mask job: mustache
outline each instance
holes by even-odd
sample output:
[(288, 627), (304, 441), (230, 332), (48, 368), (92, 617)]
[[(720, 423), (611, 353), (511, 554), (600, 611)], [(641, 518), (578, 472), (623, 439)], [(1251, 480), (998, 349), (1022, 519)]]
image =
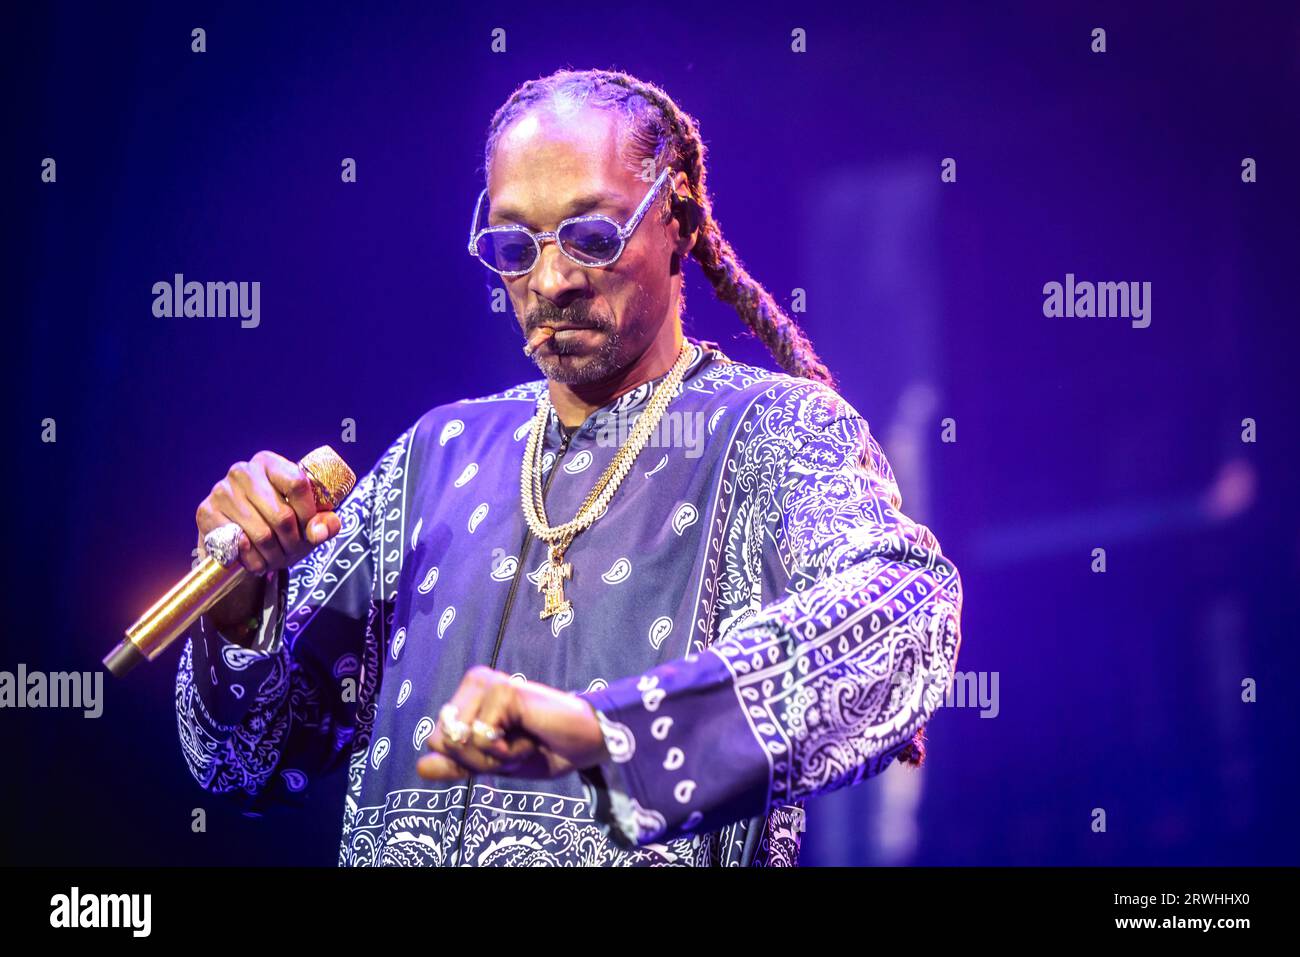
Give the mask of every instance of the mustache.
[(589, 304), (584, 301), (560, 309), (549, 304), (541, 306), (528, 315), (526, 321), (526, 331), (530, 334), (545, 326), (559, 326), (606, 331), (612, 330), (614, 323), (609, 318), (591, 311)]

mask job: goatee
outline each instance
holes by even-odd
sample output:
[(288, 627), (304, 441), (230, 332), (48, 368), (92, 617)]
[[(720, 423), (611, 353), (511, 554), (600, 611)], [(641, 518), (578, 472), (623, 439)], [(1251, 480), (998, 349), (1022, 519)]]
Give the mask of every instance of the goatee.
[(532, 358), (544, 375), (549, 379), (565, 385), (585, 385), (601, 381), (610, 377), (621, 368), (621, 335), (615, 330), (606, 332), (602, 343), (595, 351), (574, 359), (566, 359), (561, 357), (577, 354), (566, 351), (566, 347), (553, 338), (542, 348), (533, 353)]
[(622, 338), (614, 321), (591, 311), (587, 300), (582, 300), (562, 309), (544, 306), (530, 314), (527, 326), (528, 335), (543, 325), (558, 325), (588, 328), (604, 334), (601, 343), (594, 352), (580, 355), (580, 347), (575, 344), (566, 345), (556, 337), (551, 338), (532, 354), (531, 358), (547, 379), (566, 385), (586, 385), (611, 377), (621, 366)]

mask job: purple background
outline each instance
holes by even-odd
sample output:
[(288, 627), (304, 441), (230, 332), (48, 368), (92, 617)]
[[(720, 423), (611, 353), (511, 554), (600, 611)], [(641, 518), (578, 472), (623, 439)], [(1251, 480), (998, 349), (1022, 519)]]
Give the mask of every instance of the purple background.
[[(490, 275), (464, 253), (488, 119), (517, 83), (563, 66), (620, 68), (664, 86), (703, 126), (718, 220), (752, 273), (786, 304), (795, 286), (808, 290), (803, 324), (894, 462), (908, 513), (932, 526), (962, 573), (966, 594), (959, 670), (999, 673), (1000, 714), (945, 707), (931, 724), (928, 766), (811, 801), (803, 863), (1042, 864), (1296, 864), (1295, 660), (1300, 533), (1296, 501), (1296, 183), (1300, 16), (1291, 5), (1107, 4), (881, 10), (770, 4), (683, 9), (411, 4), (392, 11), (260, 5), (46, 6), (4, 30), (12, 118), (3, 163), (11, 213), (8, 265), (6, 614), (0, 669), (92, 670), (132, 619), (189, 567), (194, 509), (231, 462), (268, 447), (292, 456), (329, 441), (361, 469), (428, 407), (534, 378), (512, 318), (489, 311)], [(0, 711), (6, 757), (0, 860), (14, 863), (333, 863), (344, 780), (320, 783), (306, 810), (247, 820), (197, 788), (183, 766), (171, 705), (176, 650), (123, 683), (105, 682), (105, 715), (89, 722), (77, 712)], [(1070, 272), (1082, 279), (1152, 282), (1152, 322), (1044, 318), (1042, 285)], [(262, 321), (154, 318), (151, 285), (179, 271), (194, 280), (260, 280)], [(718, 341), (736, 359), (773, 364), (689, 265), (686, 331)], [(792, 27), (809, 30), (808, 54), (789, 52)], [(42, 157), (58, 160), (58, 184), (39, 182)], [(490, 29), (507, 28), (508, 53), (489, 52)], [(190, 809), (208, 809), (208, 833), (190, 833)], [(340, 183), (341, 158), (357, 158), (359, 182)], [(343, 417), (357, 420), (356, 444), (337, 444)], [(192, 27), (207, 28), (208, 53), (190, 53)], [(1259, 183), (1241, 182), (1242, 157), (1258, 159)], [(940, 183), (941, 158), (957, 158), (958, 182)], [(1094, 26), (1107, 28), (1108, 53), (1089, 52)], [(1089, 571), (1094, 546), (1108, 549), (1107, 574)], [(1240, 703), (1242, 678), (1258, 680), (1258, 703)], [(1259, 442), (1239, 441), (1245, 416), (1258, 420)], [(58, 420), (57, 444), (39, 441), (44, 417)], [(958, 442), (940, 442), (942, 418), (956, 419)], [(1106, 834), (1089, 828), (1094, 807), (1108, 812)]]

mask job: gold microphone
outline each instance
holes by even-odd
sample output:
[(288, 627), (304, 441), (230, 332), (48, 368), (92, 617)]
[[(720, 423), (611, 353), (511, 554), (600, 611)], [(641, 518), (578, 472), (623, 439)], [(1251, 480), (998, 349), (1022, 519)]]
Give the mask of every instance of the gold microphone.
[[(125, 637), (103, 660), (104, 667), (114, 676), (121, 677), (143, 661), (155, 659), (166, 647), (187, 631), (197, 619), (238, 585), (248, 573), (238, 560), (239, 526), (229, 524), (209, 532), (204, 541), (205, 558), (187, 575), (126, 630)], [(307, 454), (298, 464), (309, 476), (318, 511), (335, 511), (355, 486), (356, 475), (331, 447), (323, 446)]]

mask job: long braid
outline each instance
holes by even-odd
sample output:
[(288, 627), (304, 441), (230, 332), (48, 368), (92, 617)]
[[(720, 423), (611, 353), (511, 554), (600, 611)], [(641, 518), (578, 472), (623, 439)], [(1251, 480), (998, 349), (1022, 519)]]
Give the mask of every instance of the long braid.
[[(687, 172), (689, 198), (681, 202), (685, 212), (699, 227), (699, 234), (690, 254), (697, 260), (719, 299), (730, 304), (771, 353), (782, 369), (792, 374), (834, 385), (833, 377), (798, 324), (785, 313), (763, 285), (750, 275), (725, 237), (712, 211), (712, 201), (707, 190), (706, 148), (693, 118), (679, 108), (667, 93), (653, 84), (616, 71), (563, 71), (522, 84), (492, 118), (486, 148), (488, 174), (497, 139), (509, 123), (532, 107), (548, 99), (567, 104), (620, 109), (627, 119), (629, 166), (640, 171), (640, 160), (653, 158), (656, 172), (668, 164)], [(679, 205), (670, 198), (669, 211)]]

